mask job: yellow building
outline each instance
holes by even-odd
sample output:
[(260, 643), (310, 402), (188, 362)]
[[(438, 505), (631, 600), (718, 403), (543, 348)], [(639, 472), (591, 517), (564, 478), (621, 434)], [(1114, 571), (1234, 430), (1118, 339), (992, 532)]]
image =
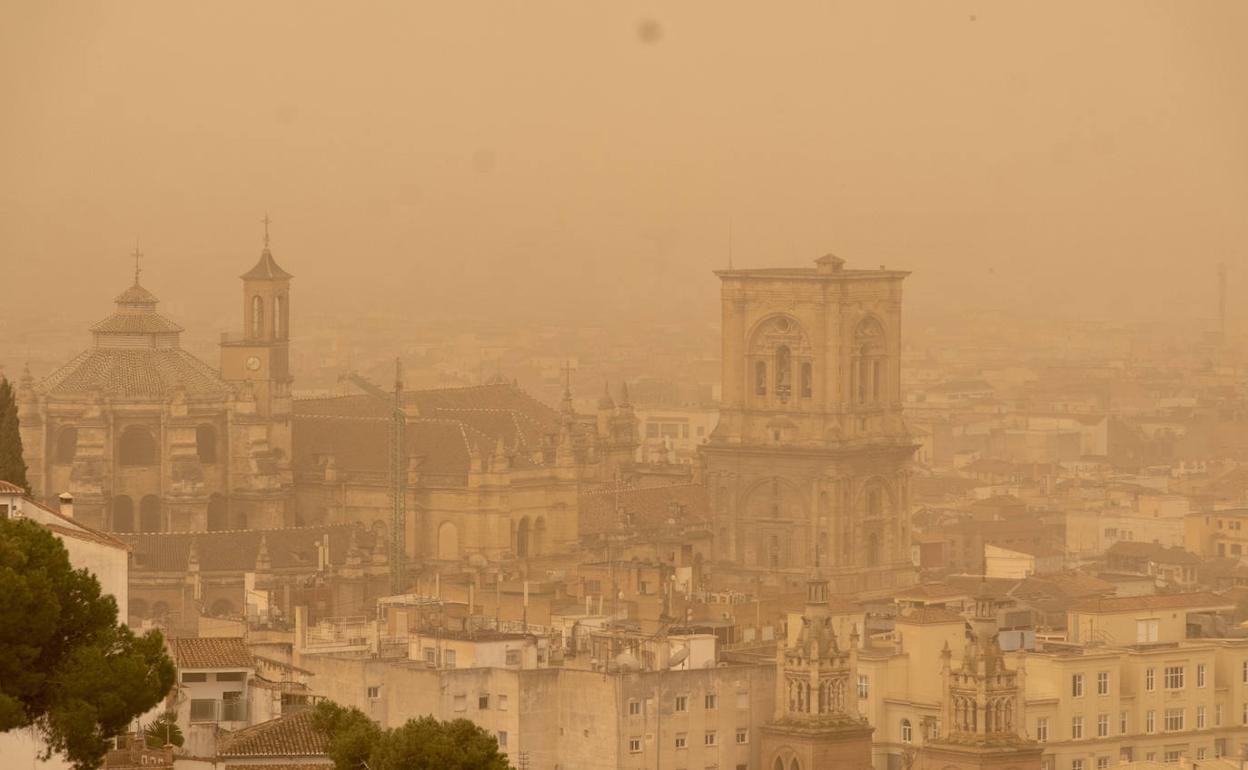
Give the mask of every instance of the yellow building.
[(1188, 514), (1184, 519), (1184, 541), (1185, 549), (1206, 558), (1215, 557), (1236, 557), (1248, 554), (1248, 528), (1243, 527), (1248, 521), (1248, 509), (1239, 508)]

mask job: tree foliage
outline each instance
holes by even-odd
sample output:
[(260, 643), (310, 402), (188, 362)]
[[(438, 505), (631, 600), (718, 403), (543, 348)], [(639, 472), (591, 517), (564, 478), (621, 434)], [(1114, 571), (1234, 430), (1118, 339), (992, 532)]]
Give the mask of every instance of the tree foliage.
[(314, 718), (315, 727), (329, 736), (329, 755), (334, 762), (336, 770), (357, 770), (365, 765), (372, 770), (511, 770), (511, 766), (499, 748), (497, 740), (486, 731), (469, 720), (461, 719), (443, 722), (428, 716), (410, 720), (400, 727), (384, 731), (359, 710), (324, 701), (317, 706)]
[(30, 491), (19, 428), (19, 422), (14, 390), (6, 378), (0, 377), (0, 480), (7, 481), (21, 487), (28, 492)]
[(158, 630), (140, 637), (118, 622), (116, 600), (102, 593), (98, 580), (86, 570), (73, 570), (63, 545), (52, 534), (30, 521), (0, 519), (0, 732), (30, 726), (37, 728), (47, 742), (47, 754), (61, 753), (79, 770), (95, 768), (101, 764), (110, 738), (124, 731), (134, 719), (156, 705), (173, 688), (175, 673)]
[(184, 746), (184, 737), (176, 719), (176, 712), (169, 711), (162, 714), (144, 726), (144, 733), (146, 745), (150, 748), (161, 748), (168, 744), (178, 747)]

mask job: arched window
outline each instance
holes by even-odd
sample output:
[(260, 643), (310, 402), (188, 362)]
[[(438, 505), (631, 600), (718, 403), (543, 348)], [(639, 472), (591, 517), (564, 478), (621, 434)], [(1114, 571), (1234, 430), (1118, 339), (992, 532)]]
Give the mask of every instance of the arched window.
[(777, 757), (773, 765), (773, 770), (785, 770), (784, 762), (782, 758)]
[(787, 402), (791, 394), (791, 356), (790, 349), (785, 345), (781, 345), (776, 348), (775, 357), (775, 393), (782, 403)]
[(903, 743), (911, 743), (913, 738), (912, 726), (909, 719), (901, 719), (901, 739)]
[(801, 364), (801, 398), (811, 398), (813, 395), (813, 367), (808, 361)]
[(141, 598), (130, 597), (129, 601), (128, 616), (142, 619), (147, 617), (149, 610), (148, 603)]
[(218, 493), (214, 493), (209, 498), (207, 510), (207, 530), (212, 531), (221, 531), (229, 528), (229, 507), (227, 498)]
[(73, 462), (76, 456), (78, 440), (78, 432), (77, 428), (71, 426), (62, 428), (57, 435), (56, 450), (55, 456), (57, 464), (69, 464)]
[(755, 394), (762, 396), (767, 394), (767, 369), (765, 361), (757, 361), (755, 364)]
[(120, 438), (119, 447), (119, 461), (124, 466), (149, 466), (156, 464), (156, 449), (155, 442), (150, 431), (145, 427), (137, 425), (132, 425), (124, 429)]
[(541, 555), (545, 552), (546, 523), (544, 517), (538, 517), (534, 523), (532, 539), (532, 551), (533, 555)]
[(208, 424), (201, 424), (196, 427), (196, 440), (198, 459), (202, 464), (215, 464), (217, 460), (217, 433), (215, 428)]
[(457, 560), (459, 556), (458, 530), (453, 522), (445, 521), (439, 527), (437, 533), (437, 558), (443, 560)]
[(879, 536), (875, 533), (870, 533), (867, 538), (866, 545), (866, 566), (871, 567), (878, 566), (880, 557), (879, 548)]
[(160, 500), (156, 495), (148, 495), (141, 498), (139, 509), (140, 532), (158, 532), (163, 531)]
[(112, 530), (116, 532), (132, 532), (134, 528), (134, 506), (131, 497), (120, 495), (113, 498), (112, 505)]
[(281, 339), (287, 337), (287, 307), (286, 300), (284, 295), (274, 296), (273, 309), (274, 333), (276, 338)]
[(789, 770), (801, 770), (801, 765), (798, 759), (795, 757), (791, 759), (790, 766)]
[(530, 552), (530, 523), (528, 517), (523, 517), (520, 521), (516, 530), (515, 552), (518, 558), (526, 558)]
[(259, 338), (264, 336), (264, 301), (259, 295), (253, 296), (251, 312), (252, 316), (252, 326), (251, 330), (253, 338)]
[(210, 609), (210, 614), (217, 617), (226, 617), (235, 615), (235, 611), (233, 603), (229, 599), (221, 598), (213, 602)]
[(852, 401), (859, 404), (879, 402), (886, 400), (887, 387), (887, 346), (883, 328), (876, 318), (866, 317), (855, 330), (853, 349), (854, 355), (851, 365), (851, 375)]
[(868, 515), (874, 517), (882, 515), (884, 511), (884, 491), (877, 485), (869, 488), (866, 493), (866, 511)]

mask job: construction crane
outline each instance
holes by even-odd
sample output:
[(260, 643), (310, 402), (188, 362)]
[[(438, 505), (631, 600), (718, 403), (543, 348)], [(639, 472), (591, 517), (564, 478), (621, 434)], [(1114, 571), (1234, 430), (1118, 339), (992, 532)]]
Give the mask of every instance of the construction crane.
[(389, 455), (392, 501), (392, 512), (390, 554), (391, 594), (402, 594), (406, 588), (406, 479), (407, 473), (405, 443), (406, 417), (403, 407), (403, 371), (400, 359), (395, 359), (395, 385), (393, 394), (388, 393), (356, 372), (351, 372), (344, 376), (364, 392), (385, 403), (392, 402), (392, 411), (390, 416)]

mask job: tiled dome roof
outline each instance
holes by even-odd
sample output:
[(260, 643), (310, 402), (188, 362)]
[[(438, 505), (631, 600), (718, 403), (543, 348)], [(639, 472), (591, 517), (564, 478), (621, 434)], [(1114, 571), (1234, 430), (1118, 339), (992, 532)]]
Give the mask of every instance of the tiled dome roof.
[(138, 283), (137, 278), (135, 283), (120, 294), (115, 298), (115, 302), (119, 304), (138, 305), (153, 305), (157, 304), (158, 300), (152, 293)]
[(39, 387), (42, 392), (52, 394), (86, 393), (97, 390), (129, 397), (164, 398), (181, 387), (190, 395), (227, 395), (229, 388), (215, 370), (188, 352), (177, 347), (161, 348), (114, 348), (98, 347), (83, 352), (45, 379)]

